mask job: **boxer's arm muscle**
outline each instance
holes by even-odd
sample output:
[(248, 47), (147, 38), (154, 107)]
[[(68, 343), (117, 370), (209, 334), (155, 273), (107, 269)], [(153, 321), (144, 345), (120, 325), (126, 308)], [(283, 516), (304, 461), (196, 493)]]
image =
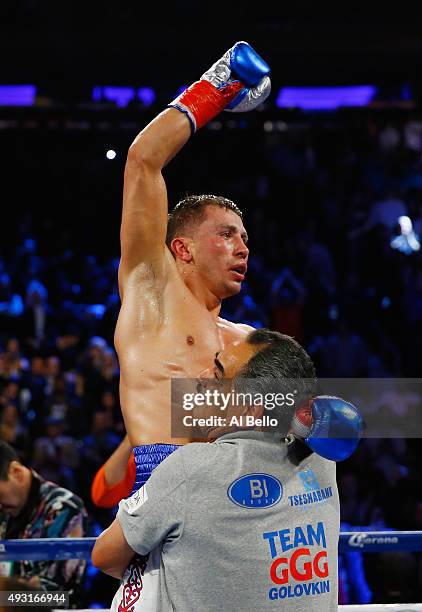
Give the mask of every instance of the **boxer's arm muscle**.
[(139, 267), (152, 271), (154, 276), (159, 275), (163, 270), (168, 207), (166, 186), (162, 174), (162, 169), (171, 160), (187, 141), (191, 132), (188, 120), (185, 115), (174, 109), (167, 109), (152, 121), (135, 139), (129, 150), (125, 169), (123, 207), (121, 229), (121, 263), (119, 271), (119, 285), (122, 290), (130, 273)]

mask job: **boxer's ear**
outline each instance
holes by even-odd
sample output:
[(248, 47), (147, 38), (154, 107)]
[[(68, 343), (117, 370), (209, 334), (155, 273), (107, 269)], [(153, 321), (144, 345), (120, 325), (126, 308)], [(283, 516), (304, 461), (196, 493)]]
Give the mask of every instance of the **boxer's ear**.
[(177, 237), (172, 240), (171, 245), (171, 250), (175, 258), (183, 261), (186, 263), (191, 263), (193, 256), (191, 248), (191, 239), (184, 237)]

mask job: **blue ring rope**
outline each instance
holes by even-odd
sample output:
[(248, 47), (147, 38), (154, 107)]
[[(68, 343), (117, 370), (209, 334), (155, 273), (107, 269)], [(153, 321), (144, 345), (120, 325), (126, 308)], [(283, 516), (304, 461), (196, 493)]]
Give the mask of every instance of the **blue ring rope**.
[[(47, 560), (89, 559), (95, 542), (96, 538), (78, 538), (58, 539), (60, 538), (21, 540), (23, 539), (0, 540), (0, 561)], [(422, 552), (422, 531), (376, 531), (358, 532), (340, 532), (339, 552), (370, 552), (405, 551)]]

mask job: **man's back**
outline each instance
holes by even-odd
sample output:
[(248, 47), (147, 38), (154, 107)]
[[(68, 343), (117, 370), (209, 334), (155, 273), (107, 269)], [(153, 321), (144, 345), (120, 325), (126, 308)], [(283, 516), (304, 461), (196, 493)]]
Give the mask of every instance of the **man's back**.
[(139, 552), (146, 552), (162, 541), (160, 610), (220, 610), (271, 610), (282, 602), (283, 610), (323, 610), (327, 612), (337, 609), (337, 551), (339, 524), (339, 507), (335, 476), (335, 464), (313, 454), (302, 461), (296, 461), (288, 446), (272, 435), (253, 432), (238, 432), (226, 435), (213, 444), (191, 444), (177, 451), (154, 472), (139, 500), (123, 502), (118, 517), (130, 545)]

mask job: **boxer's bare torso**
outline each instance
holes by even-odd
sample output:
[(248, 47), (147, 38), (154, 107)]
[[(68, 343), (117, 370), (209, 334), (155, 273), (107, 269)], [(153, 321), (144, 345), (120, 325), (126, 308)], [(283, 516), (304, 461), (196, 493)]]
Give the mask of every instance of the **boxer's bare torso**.
[(120, 392), (122, 409), (129, 438), (133, 446), (156, 443), (183, 443), (189, 440), (171, 438), (170, 424), (171, 420), (170, 384), (171, 378), (195, 378), (201, 370), (210, 367), (216, 353), (227, 344), (245, 336), (248, 328), (218, 318), (197, 300), (181, 279), (172, 255), (166, 251), (167, 282), (160, 287), (147, 289), (145, 281), (138, 280), (132, 287), (126, 289), (125, 300), (119, 318), (115, 338), (121, 369)]
[[(167, 224), (167, 192), (161, 172), (163, 167), (177, 152), (189, 138), (190, 128), (187, 119), (177, 111), (169, 109), (154, 120), (135, 140), (129, 152), (125, 173), (124, 196), (121, 235), (122, 256), (119, 272), (119, 283), (122, 305), (115, 334), (115, 343), (121, 369), (120, 388), (121, 405), (129, 440), (133, 446), (157, 443), (183, 443), (189, 440), (171, 438), (171, 404), (170, 391), (172, 378), (194, 378), (203, 370), (211, 366), (217, 352), (229, 343), (244, 337), (248, 330), (247, 326), (236, 325), (218, 317), (221, 298), (237, 293), (240, 289), (240, 276), (229, 269), (238, 263), (247, 261), (246, 233), (240, 218), (232, 211), (213, 209), (209, 220), (201, 225), (202, 233), (197, 240), (184, 244), (180, 257), (173, 257), (165, 243)], [(203, 268), (198, 273), (198, 261)], [(208, 277), (208, 268), (214, 276)]]

